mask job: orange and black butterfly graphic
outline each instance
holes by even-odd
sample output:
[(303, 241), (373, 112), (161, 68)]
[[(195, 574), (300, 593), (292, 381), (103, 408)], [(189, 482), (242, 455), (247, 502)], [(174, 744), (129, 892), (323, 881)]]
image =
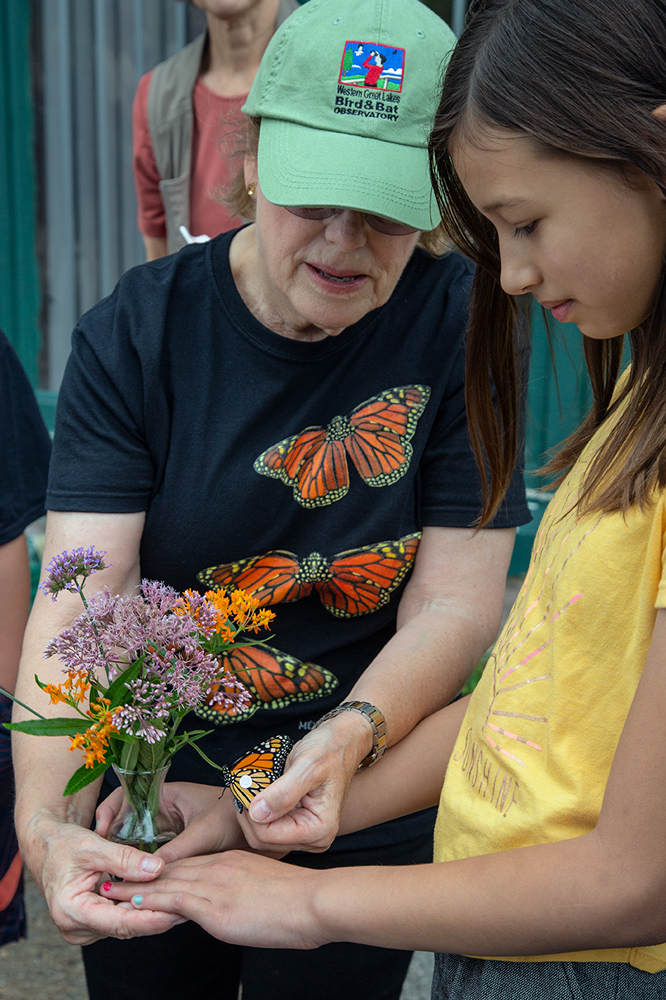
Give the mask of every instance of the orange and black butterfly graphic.
[(268, 739), (240, 758), (230, 767), (223, 765), (221, 769), (222, 781), (225, 787), (231, 789), (237, 811), (241, 814), (244, 807), (248, 808), (253, 798), (275, 780), (282, 775), (286, 759), (293, 746), (293, 742), (289, 736), (279, 735)]
[(294, 702), (302, 702), (325, 697), (338, 687), (338, 680), (331, 672), (313, 663), (303, 662), (295, 657), (266, 645), (262, 644), (255, 646), (240, 647), (227, 650), (220, 658), (221, 666), (240, 680), (254, 697), (248, 706), (228, 706), (216, 704), (213, 700), (216, 693), (224, 684), (223, 679), (211, 686), (204, 705), (196, 709), (196, 714), (219, 725), (225, 725), (250, 719), (258, 709), (280, 709)]
[(348, 618), (370, 613), (385, 605), (413, 565), (422, 532), (415, 532), (396, 541), (385, 541), (340, 553), (329, 559), (316, 552), (302, 559), (290, 551), (274, 550), (261, 555), (206, 569), (198, 574), (198, 579), (210, 588), (245, 589), (258, 601), (260, 607), (299, 600), (315, 590), (326, 610), (337, 617)]
[(401, 478), (409, 468), (412, 455), (410, 441), (430, 396), (430, 387), (422, 385), (407, 385), (386, 390), (360, 404), (347, 416), (335, 416), (327, 426), (312, 426), (271, 446), (254, 461), (254, 469), (259, 473), (279, 480), (292, 487), (295, 500), (308, 509), (330, 504), (345, 496), (349, 488), (349, 471), (347, 455), (367, 485), (378, 487), (389, 486)]

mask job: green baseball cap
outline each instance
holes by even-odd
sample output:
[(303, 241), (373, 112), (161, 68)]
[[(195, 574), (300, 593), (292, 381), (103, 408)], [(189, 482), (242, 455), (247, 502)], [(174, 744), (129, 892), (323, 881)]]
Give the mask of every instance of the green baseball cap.
[(310, 0), (283, 22), (268, 46), (243, 109), (246, 114), (262, 118), (258, 151), (258, 176), (263, 193), (274, 204), (343, 207), (381, 215), (422, 230), (432, 230), (441, 220), (430, 181), (427, 144), (439, 99), (443, 72), (456, 39), (448, 25), (418, 0)]

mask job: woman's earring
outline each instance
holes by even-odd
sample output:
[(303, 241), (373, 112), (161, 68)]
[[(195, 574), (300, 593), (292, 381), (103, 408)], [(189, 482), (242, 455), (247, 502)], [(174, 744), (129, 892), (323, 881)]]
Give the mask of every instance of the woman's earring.
[(251, 182), (249, 186), (247, 188), (247, 194), (251, 199), (254, 195), (255, 191), (255, 182)]

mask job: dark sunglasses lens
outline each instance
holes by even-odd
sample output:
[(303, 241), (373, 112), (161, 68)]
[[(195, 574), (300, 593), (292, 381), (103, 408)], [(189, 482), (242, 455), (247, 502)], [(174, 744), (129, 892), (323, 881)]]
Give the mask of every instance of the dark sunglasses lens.
[(316, 207), (294, 206), (284, 206), (288, 212), (300, 218), (312, 221), (319, 221), (329, 218), (335, 214), (337, 209), (330, 207)]
[(396, 236), (413, 234), (418, 231), (416, 228), (407, 226), (392, 220), (387, 219), (377, 215), (365, 214), (365, 218), (368, 224), (377, 231), (384, 234)]
[[(407, 226), (395, 221), (379, 216), (366, 213), (361, 213), (369, 226), (381, 233), (395, 236), (408, 235), (417, 232), (416, 228)], [(342, 209), (329, 207), (283, 206), (289, 213), (303, 219), (311, 221), (320, 221), (330, 218)]]

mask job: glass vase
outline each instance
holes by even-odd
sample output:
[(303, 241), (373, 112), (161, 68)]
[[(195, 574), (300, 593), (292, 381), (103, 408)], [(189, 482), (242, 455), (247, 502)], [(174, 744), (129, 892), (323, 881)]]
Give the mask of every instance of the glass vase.
[(176, 821), (162, 807), (162, 797), (164, 781), (170, 766), (170, 761), (160, 767), (152, 770), (126, 770), (116, 765), (112, 765), (124, 792), (124, 802), (118, 815), (110, 827), (107, 836), (113, 842), (129, 845), (146, 852), (153, 853), (162, 845), (175, 837), (181, 831)]

